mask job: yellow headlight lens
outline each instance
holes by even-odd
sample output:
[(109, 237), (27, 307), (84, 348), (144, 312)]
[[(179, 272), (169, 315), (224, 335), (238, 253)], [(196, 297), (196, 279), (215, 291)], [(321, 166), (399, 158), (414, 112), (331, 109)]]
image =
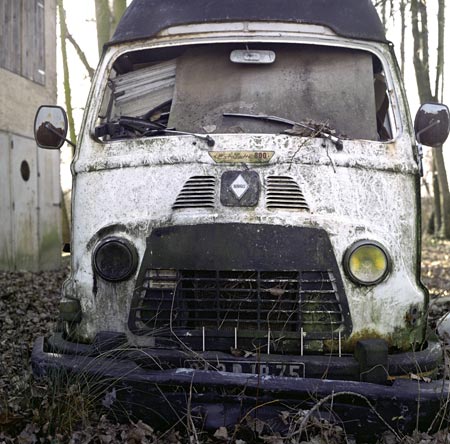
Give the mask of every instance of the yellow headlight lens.
[(372, 285), (380, 282), (387, 276), (389, 269), (389, 260), (387, 255), (381, 246), (371, 243), (362, 243), (353, 247), (346, 253), (345, 263), (347, 271), (350, 276), (355, 282), (367, 285)]

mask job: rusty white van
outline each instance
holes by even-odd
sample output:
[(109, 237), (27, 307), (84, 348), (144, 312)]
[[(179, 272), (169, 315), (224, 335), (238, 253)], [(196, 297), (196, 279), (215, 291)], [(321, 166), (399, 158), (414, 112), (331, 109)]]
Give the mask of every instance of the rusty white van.
[[(421, 144), (435, 146), (444, 143), (449, 129), (449, 108), (431, 103), (422, 105), (412, 126), (392, 46), (387, 40), (375, 9), (369, 0), (164, 0), (134, 0), (105, 49), (90, 92), (73, 163), (73, 219), (71, 273), (61, 293), (61, 330), (36, 342), (31, 361), (38, 376), (56, 369), (99, 376), (109, 381), (103, 405), (120, 408), (154, 423), (174, 423), (188, 411), (209, 428), (234, 425), (249, 415), (273, 421), (281, 411), (307, 410), (328, 396), (316, 411), (328, 411), (328, 418), (343, 423), (350, 434), (369, 435), (387, 425), (404, 433), (418, 426), (427, 427), (443, 413), (440, 401), (448, 396), (448, 385), (437, 378), (442, 356), (442, 346), (427, 329), (428, 295), (420, 280), (420, 206)], [(58, 107), (41, 107), (35, 121), (37, 143), (44, 148), (60, 148), (68, 131), (64, 112)]]

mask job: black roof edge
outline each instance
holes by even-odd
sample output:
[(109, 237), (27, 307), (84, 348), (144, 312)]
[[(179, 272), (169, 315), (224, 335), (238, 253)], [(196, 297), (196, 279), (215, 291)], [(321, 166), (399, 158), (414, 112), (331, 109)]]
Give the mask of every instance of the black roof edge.
[(375, 41), (387, 43), (383, 26), (371, 0), (162, 0), (134, 0), (125, 12), (112, 38), (104, 47), (122, 43), (148, 39), (155, 36), (164, 29), (175, 26), (200, 23), (248, 21), (266, 21), (321, 25), (329, 28), (340, 36), (353, 39)]

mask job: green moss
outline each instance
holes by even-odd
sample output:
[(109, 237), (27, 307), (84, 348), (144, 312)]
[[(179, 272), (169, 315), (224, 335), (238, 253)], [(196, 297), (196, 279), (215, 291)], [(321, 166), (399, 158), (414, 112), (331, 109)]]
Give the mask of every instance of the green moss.
[(60, 259), (61, 257), (61, 251), (62, 243), (59, 231), (56, 228), (43, 235), (40, 241), (39, 250), (39, 259), (41, 269), (55, 269), (60, 267), (61, 263)]
[[(372, 329), (365, 329), (353, 334), (347, 339), (343, 339), (341, 342), (341, 350), (345, 353), (353, 353), (357, 342), (366, 339), (381, 339), (386, 341), (390, 351), (410, 351), (414, 345), (420, 344), (424, 341), (423, 326), (419, 322), (416, 326), (412, 327), (398, 328), (391, 333), (386, 335), (384, 335), (377, 331)], [(337, 339), (324, 341), (324, 349), (327, 351), (337, 351), (339, 346)]]

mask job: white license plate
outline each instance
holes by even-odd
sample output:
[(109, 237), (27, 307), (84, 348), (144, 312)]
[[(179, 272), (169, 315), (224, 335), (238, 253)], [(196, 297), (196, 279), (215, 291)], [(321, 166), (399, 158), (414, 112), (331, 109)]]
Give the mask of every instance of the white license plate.
[(305, 363), (300, 363), (267, 362), (263, 363), (259, 362), (237, 361), (220, 361), (208, 362), (199, 360), (185, 361), (186, 368), (187, 367), (200, 370), (212, 370), (235, 373), (253, 374), (292, 377), (305, 377)]

